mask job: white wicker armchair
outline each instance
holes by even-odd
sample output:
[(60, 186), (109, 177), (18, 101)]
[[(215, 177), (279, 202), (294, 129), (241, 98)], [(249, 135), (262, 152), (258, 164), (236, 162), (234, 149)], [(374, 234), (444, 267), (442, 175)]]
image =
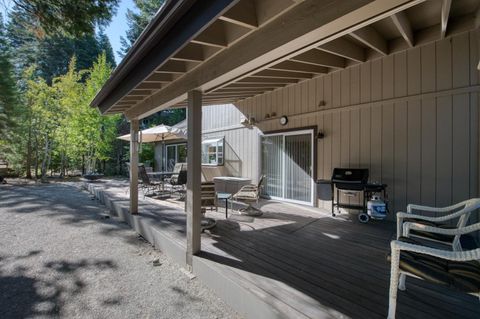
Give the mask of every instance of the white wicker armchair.
[[(405, 222), (413, 222), (429, 226), (446, 229), (452, 229), (464, 227), (467, 223), (472, 212), (480, 208), (480, 198), (474, 198), (472, 199), (466, 200), (451, 206), (439, 208), (409, 204), (407, 207), (407, 212), (401, 212), (397, 213), (397, 239), (405, 235)], [(454, 250), (461, 250), (460, 235), (454, 235), (454, 236), (442, 233), (426, 232), (423, 228), (416, 231), (411, 232), (410, 235), (451, 245)], [(422, 215), (421, 212), (428, 212), (444, 214), (443, 216), (435, 217)], [(458, 219), (457, 225), (453, 226), (447, 224), (449, 221)], [(412, 212), (418, 212), (415, 214)]]
[(411, 276), (435, 283), (450, 286), (476, 296), (480, 297), (480, 249), (478, 245), (473, 249), (465, 251), (446, 250), (424, 246), (413, 240), (408, 238), (412, 230), (424, 231), (439, 234), (454, 236), (459, 236), (475, 232), (480, 230), (480, 223), (473, 224), (466, 227), (462, 227), (453, 229), (447, 229), (429, 226), (420, 223), (410, 222), (403, 223), (403, 230), (405, 236), (391, 242), (391, 271), (389, 305), (388, 319), (395, 319), (397, 295), (398, 290), (405, 290), (405, 280), (406, 276)]

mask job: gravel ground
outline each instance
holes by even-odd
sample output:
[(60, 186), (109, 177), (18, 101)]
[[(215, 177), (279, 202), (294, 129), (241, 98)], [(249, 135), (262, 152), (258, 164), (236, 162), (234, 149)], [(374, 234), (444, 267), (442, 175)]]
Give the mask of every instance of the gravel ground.
[[(241, 318), (197, 279), (189, 279), (176, 264), (137, 235), (125, 224), (107, 216), (105, 208), (86, 193), (71, 185), (56, 183), (43, 185), (0, 185), (0, 318), (213, 318)], [(159, 257), (160, 265), (154, 266), (152, 261)]]

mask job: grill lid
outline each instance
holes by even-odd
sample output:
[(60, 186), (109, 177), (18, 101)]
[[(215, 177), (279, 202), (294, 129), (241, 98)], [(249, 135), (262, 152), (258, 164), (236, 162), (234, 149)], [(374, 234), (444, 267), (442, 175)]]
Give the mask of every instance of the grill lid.
[(334, 168), (332, 178), (332, 182), (335, 183), (361, 184), (366, 184), (368, 181), (369, 173), (369, 169), (346, 168)]

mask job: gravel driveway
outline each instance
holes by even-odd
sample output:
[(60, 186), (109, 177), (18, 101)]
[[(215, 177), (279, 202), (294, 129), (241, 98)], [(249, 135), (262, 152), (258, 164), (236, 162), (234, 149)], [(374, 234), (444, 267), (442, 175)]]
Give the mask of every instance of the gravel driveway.
[[(112, 218), (106, 218), (106, 210), (86, 193), (71, 185), (55, 183), (53, 184), (20, 186), (0, 185), (0, 318), (117, 318), (240, 318), (236, 313), (196, 279), (191, 280), (169, 259), (140, 238), (126, 225)], [(154, 266), (152, 261), (159, 257), (160, 265)]]

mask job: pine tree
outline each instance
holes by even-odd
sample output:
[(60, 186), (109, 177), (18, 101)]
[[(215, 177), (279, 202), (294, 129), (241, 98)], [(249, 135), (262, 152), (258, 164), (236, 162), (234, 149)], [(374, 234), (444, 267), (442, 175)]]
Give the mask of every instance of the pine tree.
[(0, 148), (2, 144), (2, 140), (6, 140), (10, 136), (9, 129), (13, 124), (12, 120), (16, 101), (16, 85), (13, 76), (13, 67), (10, 61), (10, 53), (8, 44), (5, 36), (5, 32), (2, 15), (0, 13)]
[(20, 10), (32, 18), (32, 21), (36, 27), (35, 31), (39, 34), (55, 34), (62, 33), (76, 36), (88, 34), (93, 35), (95, 31), (96, 26), (106, 26), (114, 14), (116, 10), (119, 0), (99, 0), (83, 1), (61, 0), (12, 0), (16, 8)]
[(128, 8), (126, 16), (127, 18), (127, 23), (129, 28), (126, 32), (126, 36), (120, 39), (122, 46), (118, 54), (122, 57), (124, 57), (133, 44), (140, 35), (145, 28), (161, 7), (165, 2), (165, 0), (134, 0), (135, 4), (138, 9), (138, 13)]
[(100, 30), (97, 35), (97, 40), (98, 46), (100, 50), (100, 53), (105, 52), (107, 64), (108, 62), (112, 68), (116, 67), (116, 63), (114, 54), (112, 46), (109, 39), (106, 34), (105, 34), (103, 29), (100, 29)]
[(72, 37), (61, 34), (57, 34), (38, 37), (35, 33), (35, 28), (34, 19), (29, 17), (27, 13), (15, 7), (10, 14), (10, 21), (8, 25), (8, 33), (9, 43), (13, 53), (15, 67), (17, 78), (21, 78), (24, 70), (33, 65), (36, 65), (36, 75), (45, 79), (47, 83), (51, 83), (54, 78), (67, 72), (70, 59), (75, 55), (77, 60), (77, 70), (89, 69), (100, 54), (105, 51), (107, 55), (107, 60), (113, 67), (115, 64), (113, 53), (108, 37), (102, 32), (97, 35), (87, 35)]

